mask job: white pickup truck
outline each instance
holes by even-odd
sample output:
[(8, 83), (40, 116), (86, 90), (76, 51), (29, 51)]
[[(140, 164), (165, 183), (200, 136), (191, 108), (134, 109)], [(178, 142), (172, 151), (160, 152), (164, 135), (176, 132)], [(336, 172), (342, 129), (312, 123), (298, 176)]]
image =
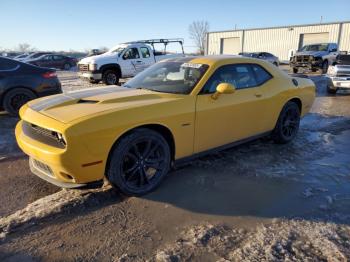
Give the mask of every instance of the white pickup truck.
[[(134, 76), (151, 65), (159, 61), (164, 59), (184, 56), (183, 39), (152, 39), (150, 40), (142, 40), (133, 42), (129, 42), (117, 45), (105, 53), (98, 55), (84, 58), (78, 63), (79, 77), (88, 80), (93, 83), (97, 83), (102, 80), (107, 85), (114, 85), (118, 84), (120, 78), (132, 77)], [(181, 46), (182, 53), (176, 54), (167, 54), (166, 50), (168, 43), (179, 43)], [(154, 46), (156, 44), (164, 44), (164, 52), (156, 52)]]

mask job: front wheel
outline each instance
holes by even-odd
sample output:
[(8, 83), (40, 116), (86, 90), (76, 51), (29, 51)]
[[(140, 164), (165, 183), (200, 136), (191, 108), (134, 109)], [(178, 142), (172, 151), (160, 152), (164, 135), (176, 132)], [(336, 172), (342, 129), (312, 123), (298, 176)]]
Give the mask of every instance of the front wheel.
[(103, 74), (102, 79), (103, 77), (103, 82), (107, 85), (118, 85), (119, 83), (119, 75), (116, 71), (112, 70), (106, 70)]
[(67, 71), (69, 71), (71, 69), (71, 65), (69, 63), (65, 63), (67, 64), (64, 64), (63, 69)]
[(289, 101), (284, 107), (283, 107), (272, 135), (273, 140), (277, 143), (282, 144), (288, 143), (294, 139), (298, 131), (300, 122), (300, 111), (298, 105), (294, 102)]
[(131, 132), (130, 134), (122, 138), (112, 150), (110, 157), (109, 166), (106, 175), (109, 182), (114, 186), (120, 189), (125, 194), (139, 196), (150, 192), (157, 187), (168, 172), (170, 167), (171, 158), (169, 145), (162, 135), (150, 129), (141, 128)]
[(338, 89), (332, 89), (328, 84), (327, 86), (327, 92), (328, 94), (332, 94), (332, 95), (336, 94), (337, 90)]
[(325, 60), (322, 65), (322, 73), (325, 74), (326, 74), (328, 69), (328, 65), (329, 65), (327, 60)]
[(293, 73), (297, 74), (298, 72), (298, 68), (293, 68)]

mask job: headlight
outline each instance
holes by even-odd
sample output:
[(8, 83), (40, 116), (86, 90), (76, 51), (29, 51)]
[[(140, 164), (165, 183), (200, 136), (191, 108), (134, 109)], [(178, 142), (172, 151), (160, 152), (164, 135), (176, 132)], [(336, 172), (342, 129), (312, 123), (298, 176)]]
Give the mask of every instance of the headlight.
[(66, 145), (66, 142), (62, 134), (61, 133), (55, 132), (55, 135), (58, 141), (59, 142), (64, 145)]
[(97, 64), (89, 64), (89, 71), (93, 71), (97, 70)]

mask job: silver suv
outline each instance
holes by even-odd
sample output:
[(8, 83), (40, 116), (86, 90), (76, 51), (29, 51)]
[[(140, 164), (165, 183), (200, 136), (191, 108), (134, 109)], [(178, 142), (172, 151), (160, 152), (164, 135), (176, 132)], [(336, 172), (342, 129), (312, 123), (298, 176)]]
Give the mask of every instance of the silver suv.
[(252, 52), (248, 53), (244, 52), (245, 53), (240, 53), (238, 54), (247, 57), (251, 57), (268, 61), (275, 65), (275, 66), (279, 66), (280, 62), (279, 63), (279, 58), (270, 53), (266, 52)]

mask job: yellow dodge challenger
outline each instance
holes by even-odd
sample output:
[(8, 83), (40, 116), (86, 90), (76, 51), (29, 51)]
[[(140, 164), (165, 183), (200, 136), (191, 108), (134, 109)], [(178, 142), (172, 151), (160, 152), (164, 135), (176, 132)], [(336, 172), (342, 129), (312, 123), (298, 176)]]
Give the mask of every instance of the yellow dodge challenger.
[(16, 127), (16, 138), (21, 149), (30, 156), (30, 167), (33, 173), (46, 180), (61, 187), (79, 187), (105, 179), (127, 195), (141, 195), (149, 192), (156, 188), (176, 161), (210, 151), (224, 148), (263, 136), (269, 135), (276, 143), (287, 143), (294, 139), (298, 131), (300, 119), (310, 110), (315, 97), (315, 86), (310, 79), (290, 77), (275, 66), (265, 61), (237, 56), (206, 56), (204, 57), (188, 57), (168, 60), (157, 63), (136, 76), (121, 87), (111, 87), (88, 89), (34, 100), (23, 106), (20, 111), (21, 119)]

